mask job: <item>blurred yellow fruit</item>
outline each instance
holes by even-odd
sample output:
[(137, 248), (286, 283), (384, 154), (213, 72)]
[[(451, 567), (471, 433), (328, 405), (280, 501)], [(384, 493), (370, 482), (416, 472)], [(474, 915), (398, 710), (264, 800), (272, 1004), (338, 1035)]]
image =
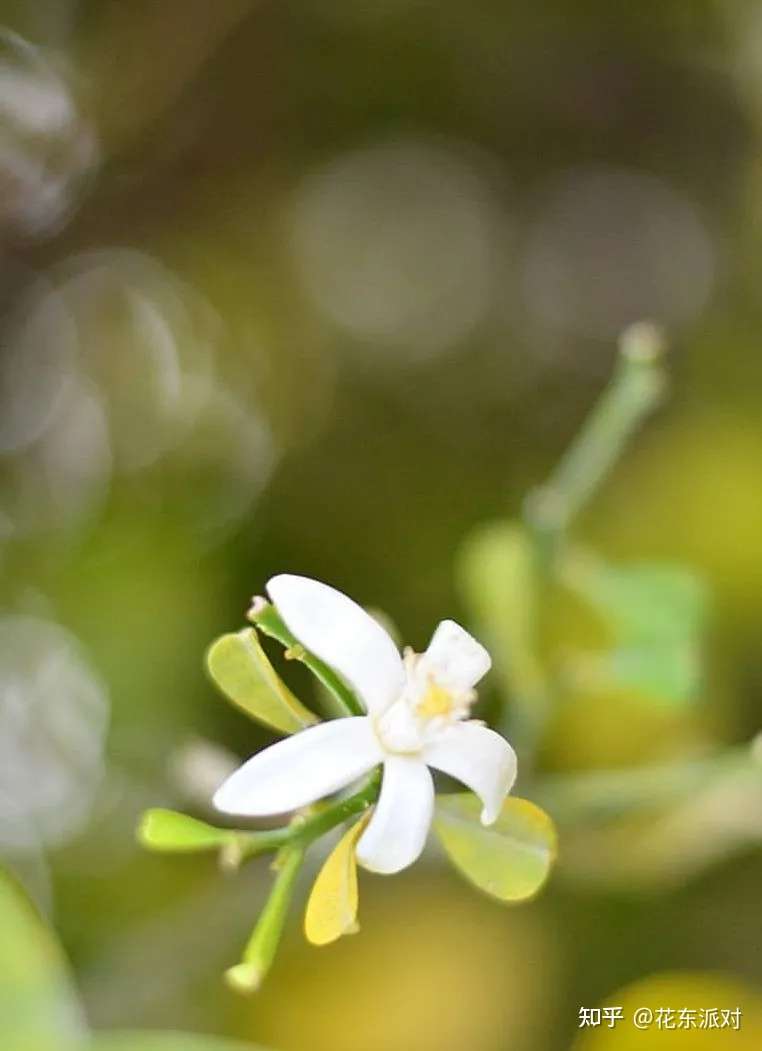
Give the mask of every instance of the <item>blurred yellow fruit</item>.
[(500, 910), (495, 904), (464, 892), (462, 882), (436, 874), (422, 865), (416, 872), (394, 879), (360, 878), (360, 935), (321, 949), (294, 946), (284, 954), (269, 980), (267, 995), (251, 1001), (246, 1037), (285, 1051), (504, 1051), (527, 1051), (542, 1044), (548, 1015), (546, 1006), (553, 963), (552, 949), (532, 908)]
[[(573, 1044), (572, 1051), (649, 1051), (653, 1048), (680, 1051), (757, 1051), (762, 1045), (762, 996), (740, 980), (720, 974), (706, 973), (675, 972), (651, 976), (614, 992), (605, 1001), (606, 1006), (622, 1006), (624, 1018), (611, 1029), (605, 1024), (581, 1030)], [(700, 1028), (702, 1012), (713, 1008), (729, 1010), (741, 1009), (740, 1028)], [(677, 1027), (659, 1029), (655, 1020), (648, 1028), (638, 1029), (632, 1018), (640, 1009), (650, 1009), (656, 1019), (659, 1008), (673, 1008), (675, 1015), (662, 1015)], [(696, 1028), (677, 1028), (682, 1008), (695, 1013)], [(688, 1024), (689, 1013), (684, 1019), (684, 1026)]]

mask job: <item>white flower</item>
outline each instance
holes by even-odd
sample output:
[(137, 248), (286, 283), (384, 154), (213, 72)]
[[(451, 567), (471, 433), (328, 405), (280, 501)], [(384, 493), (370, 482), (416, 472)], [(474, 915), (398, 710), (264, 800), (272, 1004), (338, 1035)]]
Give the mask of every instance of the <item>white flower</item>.
[(403, 659), (389, 635), (368, 613), (342, 593), (322, 583), (300, 576), (280, 575), (271, 579), (266, 589), (293, 636), (342, 676), (362, 699), (368, 714), (328, 721), (302, 731), (262, 751), (242, 765), (216, 792), (213, 804), (225, 813), (255, 817), (284, 813), (320, 799), (344, 787), (383, 762), (381, 793), (369, 823), (358, 843), (357, 858), (365, 868), (382, 873), (397, 872), (415, 861), (423, 849), (433, 815), (434, 788), (429, 766), (456, 778), (477, 794), (483, 803), (482, 823), (494, 823), (516, 776), (516, 756), (504, 737), (467, 716), (476, 696), (473, 688), (489, 669), (492, 661), (483, 646), (452, 620), (441, 621), (423, 655), (407, 650)]

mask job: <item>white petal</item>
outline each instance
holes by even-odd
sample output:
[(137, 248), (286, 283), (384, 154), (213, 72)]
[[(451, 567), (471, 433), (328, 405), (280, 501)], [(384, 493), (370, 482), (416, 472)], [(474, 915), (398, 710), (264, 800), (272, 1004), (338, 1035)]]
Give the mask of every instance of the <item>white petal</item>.
[(369, 711), (378, 713), (399, 696), (404, 686), (405, 676), (401, 658), (394, 642), (382, 627), (360, 606), (341, 592), (320, 582), (305, 577), (284, 574), (272, 578), (267, 585), (268, 592), (286, 624), (296, 638), (309, 650), (341, 674), (358, 693)]
[(226, 813), (256, 817), (283, 813), (313, 802), (345, 786), (371, 769), (383, 759), (383, 753), (368, 717), (351, 717), (334, 720), (311, 727), (273, 745), (252, 757), (224, 782), (214, 796), (214, 807)]
[(433, 816), (434, 796), (433, 780), (425, 764), (417, 757), (397, 755), (388, 757), (385, 762), (380, 797), (367, 828), (359, 840), (356, 853), (358, 861), (368, 870), (385, 874), (398, 872), (413, 863), (422, 852)]
[(482, 823), (486, 825), (493, 823), (498, 817), (504, 800), (515, 780), (517, 768), (516, 756), (511, 746), (501, 735), (477, 722), (459, 722), (443, 730), (436, 740), (424, 748), (423, 757), (428, 764), (460, 781), (479, 796), (484, 806), (481, 817)]
[(462, 627), (452, 620), (445, 620), (440, 623), (434, 633), (425, 654), (427, 664), (431, 667), (443, 685), (449, 685), (458, 690), (466, 690), (472, 688), (491, 668), (491, 659), (486, 649)]

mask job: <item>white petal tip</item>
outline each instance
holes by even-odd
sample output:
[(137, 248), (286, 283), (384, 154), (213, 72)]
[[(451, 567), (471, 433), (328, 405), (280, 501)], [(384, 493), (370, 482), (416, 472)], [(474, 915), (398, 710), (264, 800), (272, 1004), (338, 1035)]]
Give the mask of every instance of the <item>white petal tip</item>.
[(365, 860), (358, 851), (356, 854), (357, 862), (367, 871), (379, 875), (393, 875), (408, 867), (410, 863), (397, 864), (391, 865), (383, 865), (371, 860)]
[(427, 660), (437, 671), (445, 683), (449, 682), (458, 688), (463, 690), (473, 688), (491, 668), (492, 662), (489, 654), (485, 647), (460, 625), (453, 620), (443, 620), (437, 627), (426, 651)]
[(212, 798), (212, 806), (219, 812), (230, 815), (247, 816), (257, 816), (242, 801), (240, 792), (236, 790), (229, 784), (230, 778), (220, 786), (214, 794)]
[(302, 645), (340, 674), (356, 692), (368, 710), (381, 711), (399, 695), (405, 683), (405, 673), (396, 645), (386, 631), (361, 606), (341, 592), (319, 581), (292, 574), (280, 574), (267, 581), (267, 592), (289, 630)]
[(278, 587), (279, 583), (284, 582), (292, 581), (295, 579), (303, 579), (294, 574), (277, 574), (269, 579), (266, 585), (266, 589), (269, 593), (272, 586)]
[(230, 806), (230, 801), (223, 790), (219, 789), (214, 795), (212, 799), (212, 804), (215, 809), (223, 813), (231, 814), (235, 812)]
[(297, 574), (283, 573), (272, 577), (266, 582), (265, 590), (273, 602), (277, 605), (282, 601), (288, 602), (289, 598), (295, 594), (297, 598), (302, 598), (305, 588), (313, 590), (315, 588), (324, 589), (330, 586)]

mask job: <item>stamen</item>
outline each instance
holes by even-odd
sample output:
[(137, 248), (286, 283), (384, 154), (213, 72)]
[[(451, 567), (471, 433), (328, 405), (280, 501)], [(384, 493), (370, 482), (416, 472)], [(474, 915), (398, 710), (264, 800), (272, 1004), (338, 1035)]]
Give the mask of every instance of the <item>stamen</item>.
[(450, 691), (441, 686), (430, 678), (425, 694), (416, 706), (416, 711), (419, 716), (425, 718), (431, 718), (451, 715), (455, 707), (455, 699)]

